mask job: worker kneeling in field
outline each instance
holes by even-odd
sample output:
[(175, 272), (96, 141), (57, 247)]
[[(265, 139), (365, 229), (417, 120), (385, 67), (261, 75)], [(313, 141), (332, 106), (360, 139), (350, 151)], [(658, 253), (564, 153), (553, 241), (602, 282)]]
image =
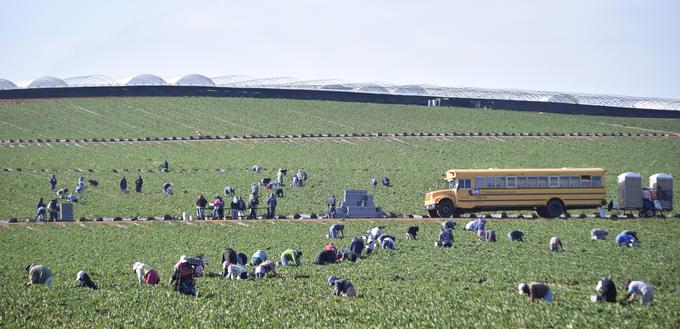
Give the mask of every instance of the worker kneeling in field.
[(291, 265), (297, 266), (301, 265), (301, 263), (302, 251), (298, 250), (290, 249), (288, 249), (281, 254), (280, 258), (280, 262), (282, 266), (286, 266)]
[(616, 242), (619, 247), (623, 247), (625, 246), (632, 247), (639, 244), (639, 240), (638, 240), (634, 231), (623, 231), (616, 236), (615, 239)]
[(255, 267), (255, 278), (264, 278), (267, 274), (276, 275), (276, 271), (274, 263), (270, 261), (266, 261)]
[(331, 225), (329, 229), (329, 233), (326, 237), (330, 239), (340, 239), (344, 238), (344, 224), (340, 223), (336, 223), (332, 225)]
[(378, 237), (379, 244), (380, 242), (381, 249), (385, 250), (386, 249), (392, 250), (396, 249), (396, 238), (392, 235), (387, 234), (383, 234)]
[(596, 286), (596, 290), (599, 294), (591, 296), (591, 301), (596, 302), (607, 302), (612, 303), (616, 302), (616, 298), (617, 292), (616, 287), (614, 283), (611, 279), (607, 277), (602, 277), (598, 282)]
[(263, 250), (258, 250), (252, 255), (251, 260), (251, 262), (253, 266), (258, 266), (259, 264), (268, 260), (268, 258), (266, 254)]
[(643, 305), (647, 305), (652, 301), (653, 297), (653, 290), (651, 286), (647, 283), (639, 281), (624, 280), (624, 287), (627, 291), (627, 294), (625, 298), (626, 301), (631, 302), (638, 296), (640, 296), (640, 300)]
[(333, 295), (345, 297), (352, 298), (356, 297), (356, 289), (351, 281), (337, 278), (333, 276), (329, 276), (328, 281), (329, 285), (334, 286)]
[(556, 236), (553, 237), (552, 236), (549, 243), (549, 247), (550, 251), (555, 252), (556, 252), (560, 250), (564, 251), (564, 249), (560, 238)]
[(53, 281), (52, 273), (47, 266), (34, 264), (30, 264), (25, 268), (28, 273), (28, 277), (29, 281), (26, 285), (32, 285), (43, 284), (50, 287)]
[(160, 277), (157, 271), (153, 269), (149, 266), (143, 263), (139, 262), (135, 262), (132, 268), (134, 273), (136, 273), (138, 280), (138, 285), (143, 283), (151, 285), (155, 285), (160, 281)]
[(419, 227), (415, 226), (409, 226), (407, 229), (406, 235), (408, 240), (414, 240), (418, 239), (416, 237), (419, 230)]
[(197, 267), (191, 264), (186, 256), (182, 256), (179, 262), (175, 265), (173, 274), (170, 281), (170, 285), (174, 283), (174, 290), (178, 291), (179, 293), (187, 295), (196, 296), (197, 294), (195, 284), (196, 271)]
[(442, 227), (439, 234), (439, 239), (435, 244), (436, 247), (445, 247), (449, 248), (452, 247), (453, 237), (453, 233), (451, 229), (446, 228)]
[(518, 289), (519, 293), (528, 295), (528, 301), (532, 302), (535, 300), (543, 300), (547, 302), (553, 302), (553, 295), (549, 286), (543, 283), (532, 282), (528, 284), (525, 283), (519, 284)]
[(523, 238), (524, 234), (522, 231), (516, 230), (512, 230), (514, 231), (509, 232), (507, 236), (508, 240), (512, 241), (516, 241), (523, 242)]
[(607, 230), (603, 229), (596, 228), (591, 230), (591, 239), (594, 240), (605, 240), (609, 233)]
[(78, 282), (78, 287), (90, 288), (95, 290), (98, 289), (97, 285), (93, 282), (87, 273), (83, 271), (79, 271), (77, 274), (76, 279)]

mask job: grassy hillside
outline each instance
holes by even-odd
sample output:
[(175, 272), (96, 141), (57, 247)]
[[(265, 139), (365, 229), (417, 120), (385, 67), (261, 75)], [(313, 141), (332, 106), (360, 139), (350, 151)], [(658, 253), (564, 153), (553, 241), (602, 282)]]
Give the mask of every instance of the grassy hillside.
[(0, 101), (0, 139), (109, 138), (192, 136), (198, 131), (205, 135), (230, 135), (316, 133), (406, 132), (416, 131), (439, 132), (474, 132), (483, 131), (506, 132), (680, 132), (680, 120), (672, 119), (613, 118), (607, 117), (566, 115), (494, 110), (415, 106), (295, 100), (228, 98), (97, 98), (93, 99), (60, 99), (17, 101)]
[[(266, 177), (275, 178), (276, 169), (283, 167), (292, 171), (303, 167), (310, 177), (305, 187), (297, 189), (286, 187), (286, 195), (279, 203), (279, 212), (289, 215), (296, 213), (316, 213), (325, 210), (325, 200), (333, 193), (339, 196), (347, 188), (369, 188), (369, 178), (387, 176), (392, 179), (394, 187), (370, 189), (376, 203), (389, 213), (424, 213), (422, 194), (432, 189), (445, 171), (452, 168), (585, 167), (602, 167), (608, 170), (606, 180), (610, 197), (616, 197), (616, 176), (622, 172), (637, 171), (645, 177), (660, 171), (680, 176), (680, 148), (677, 139), (651, 138), (603, 138), (591, 140), (543, 137), (539, 138), (434, 138), (399, 137), (401, 138), (288, 141), (279, 141), (143, 143), (106, 143), (0, 146), (0, 193), (6, 197), (0, 199), (0, 219), (32, 216), (38, 197), (52, 198), (48, 182), (50, 175), (56, 174), (62, 186), (74, 190), (79, 176), (99, 180), (100, 188), (87, 188), (82, 198), (88, 204), (76, 206), (76, 216), (140, 216), (191, 213), (195, 200), (200, 193), (210, 196), (221, 192), (225, 186), (236, 186), (237, 194), (247, 197), (250, 185)], [(127, 176), (131, 190), (136, 176), (142, 175), (145, 181), (144, 193), (120, 194), (118, 186), (121, 175)], [(163, 182), (174, 182), (176, 194), (170, 197), (160, 194)], [(163, 160), (168, 158), (172, 171), (168, 173), (158, 173), (158, 167)], [(260, 175), (248, 171), (256, 163), (266, 168)], [(675, 204), (680, 204), (680, 194), (676, 183)]]

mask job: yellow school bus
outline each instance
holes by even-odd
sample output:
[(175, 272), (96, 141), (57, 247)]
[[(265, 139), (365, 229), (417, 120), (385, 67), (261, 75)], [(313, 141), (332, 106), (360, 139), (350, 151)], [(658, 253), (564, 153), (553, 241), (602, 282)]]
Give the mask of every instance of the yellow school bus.
[(447, 188), (430, 192), (425, 195), (425, 206), (431, 217), (448, 217), (467, 212), (501, 210), (535, 210), (542, 217), (557, 217), (569, 209), (596, 208), (606, 204), (606, 192), (604, 181), (605, 170), (600, 168), (561, 168), (557, 169), (453, 169), (446, 171), (444, 180)]

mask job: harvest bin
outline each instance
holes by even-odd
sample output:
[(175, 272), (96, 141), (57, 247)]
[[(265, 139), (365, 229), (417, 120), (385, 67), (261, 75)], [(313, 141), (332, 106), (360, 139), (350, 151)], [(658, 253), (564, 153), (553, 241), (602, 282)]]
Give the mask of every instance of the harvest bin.
[(658, 200), (661, 206), (662, 210), (673, 210), (673, 177), (669, 174), (662, 173), (658, 173), (653, 175), (649, 177), (649, 188), (655, 190), (656, 190), (656, 200)]
[(618, 175), (618, 196), (620, 209), (641, 209), (643, 205), (642, 198), (642, 181), (641, 177), (638, 173), (630, 172), (629, 172)]

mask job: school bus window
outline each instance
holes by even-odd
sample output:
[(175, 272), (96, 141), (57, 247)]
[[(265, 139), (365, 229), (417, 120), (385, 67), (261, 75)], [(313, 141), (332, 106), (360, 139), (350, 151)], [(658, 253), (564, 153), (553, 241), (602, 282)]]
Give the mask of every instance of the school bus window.
[(486, 179), (486, 187), (489, 188), (493, 188), (495, 187), (494, 182), (494, 177), (492, 176), (487, 176)]
[(591, 187), (591, 177), (589, 176), (581, 176), (581, 187)]
[(601, 176), (592, 176), (592, 187), (601, 187)]
[(571, 176), (570, 179), (570, 183), (569, 187), (579, 187), (580, 185), (580, 180), (579, 176)]
[(517, 185), (516, 181), (517, 177), (507, 177), (506, 180), (506, 184), (507, 188), (516, 188), (517, 186)]
[(458, 181), (457, 189), (467, 189), (471, 188), (471, 180), (469, 179), (463, 179)]
[(531, 188), (535, 188), (538, 187), (538, 178), (536, 177), (528, 177), (527, 180), (527, 187)]
[(483, 188), (485, 187), (484, 182), (484, 177), (482, 176), (476, 176), (475, 179), (475, 188), (480, 189), (478, 188)]
[(569, 176), (560, 176), (559, 179), (559, 187), (564, 188), (569, 187)]
[(548, 177), (542, 176), (540, 177), (538, 177), (538, 187), (543, 188), (547, 188), (548, 186)]
[(553, 188), (555, 187), (559, 187), (559, 184), (558, 180), (559, 180), (557, 176), (550, 176), (549, 179), (549, 187)]
[(495, 188), (505, 188), (506, 186), (505, 181), (506, 183), (506, 177), (502, 176), (497, 176), (495, 180), (496, 184)]
[(527, 177), (517, 177), (517, 187), (520, 188), (526, 188), (527, 186)]

